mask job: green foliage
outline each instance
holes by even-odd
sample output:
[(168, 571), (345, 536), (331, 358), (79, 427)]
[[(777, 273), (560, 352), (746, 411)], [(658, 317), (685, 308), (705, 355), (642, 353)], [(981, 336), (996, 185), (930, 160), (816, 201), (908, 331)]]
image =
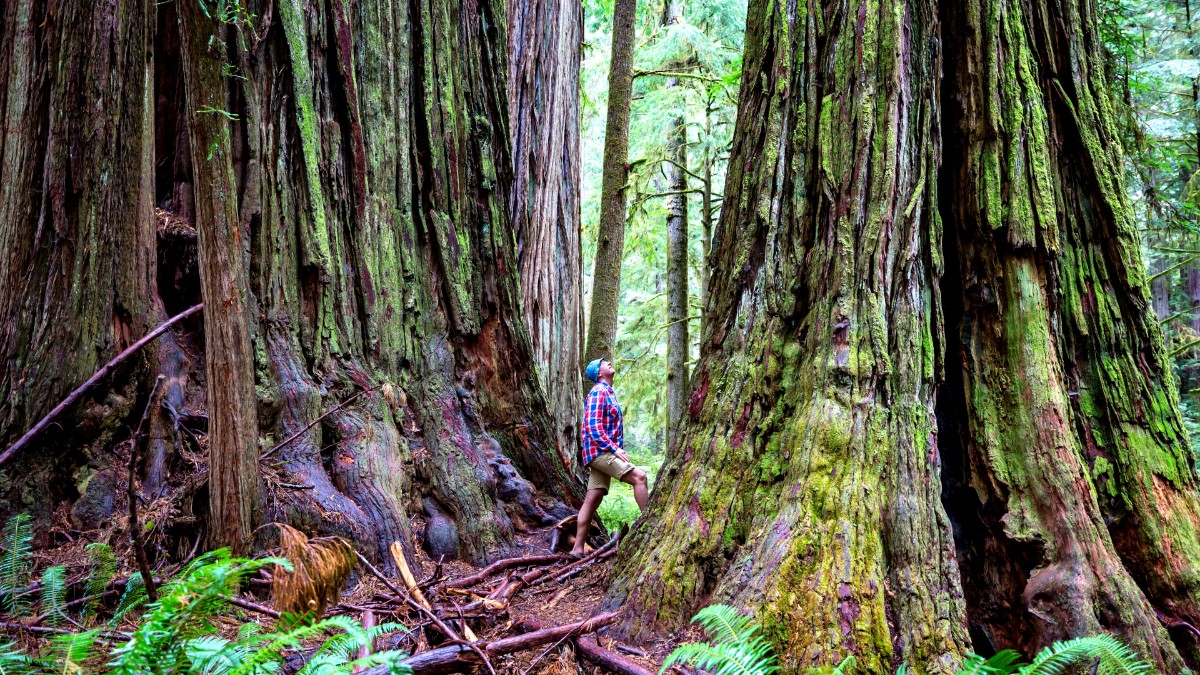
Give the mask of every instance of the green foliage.
[(13, 516), (5, 522), (3, 534), (3, 551), (0, 555), (0, 610), (18, 617), (23, 617), (28, 609), (28, 601), (23, 592), (25, 587), (31, 560), (31, 551), (32, 531), (28, 514), (21, 513)]
[[(692, 621), (703, 627), (712, 642), (684, 644), (674, 650), (663, 663), (660, 674), (675, 664), (687, 664), (715, 675), (766, 675), (778, 669), (776, 658), (754, 619), (727, 605), (716, 604), (700, 610)], [(1089, 667), (1095, 675), (1146, 675), (1154, 672), (1153, 667), (1129, 647), (1110, 634), (1102, 634), (1057, 642), (1041, 651), (1029, 665), (1020, 663), (1021, 655), (1013, 650), (1003, 650), (988, 658), (973, 654), (967, 656), (957, 675), (1060, 675), (1077, 665)], [(846, 675), (853, 672), (857, 662), (852, 655), (832, 669), (832, 675)], [(901, 664), (895, 675), (909, 675), (908, 664)]]
[(115, 577), (116, 573), (116, 559), (111, 547), (106, 543), (96, 542), (86, 546), (90, 564), (89, 574), (85, 583), (85, 595), (89, 598), (85, 604), (83, 613), (85, 617), (94, 615), (99, 605), (101, 597)]
[(718, 604), (704, 608), (693, 618), (693, 622), (701, 625), (712, 641), (708, 643), (693, 643), (681, 645), (672, 652), (663, 663), (660, 674), (676, 663), (687, 664), (715, 675), (768, 675), (778, 669), (775, 657), (768, 642), (760, 633), (759, 627), (752, 618), (743, 614), (733, 607)]
[[(93, 672), (133, 675), (162, 672), (214, 675), (265, 675), (279, 671), (284, 651), (311, 645), (313, 640), (327, 635), (300, 673), (304, 675), (348, 675), (356, 669), (385, 664), (394, 675), (412, 672), (402, 662), (406, 655), (398, 651), (380, 651), (359, 660), (357, 652), (383, 636), (405, 629), (400, 624), (384, 624), (368, 630), (352, 618), (339, 616), (321, 620), (285, 615), (278, 625), (287, 627), (275, 632), (264, 632), (257, 623), (246, 622), (232, 641), (217, 634), (217, 618), (231, 611), (229, 597), (239, 591), (248, 574), (264, 567), (278, 565), (290, 570), (292, 565), (282, 558), (245, 559), (232, 557), (227, 550), (218, 550), (196, 559), (160, 589), (160, 600), (146, 606), (138, 625), (125, 642), (113, 648), (108, 643), (123, 615), (144, 603), (145, 593), (139, 574), (131, 577), (113, 618), (106, 626), (53, 636), (40, 653), (26, 654), (17, 643), (0, 644), (0, 675), (84, 675)], [(43, 573), (42, 611), (52, 617), (64, 618), (65, 568), (56, 565)], [(115, 565), (110, 548), (96, 544), (90, 548), (93, 577), (86, 582), (89, 591), (102, 591), (110, 583)], [(16, 526), (8, 541), (20, 543), (27, 537)], [(19, 574), (12, 583), (19, 585), (22, 578)]]
[(48, 568), (44, 571), (41, 580), (42, 585), (41, 602), (41, 612), (47, 616), (46, 621), (50, 626), (58, 626), (66, 619), (65, 600), (67, 590), (66, 585), (66, 570), (64, 566), (56, 565)]

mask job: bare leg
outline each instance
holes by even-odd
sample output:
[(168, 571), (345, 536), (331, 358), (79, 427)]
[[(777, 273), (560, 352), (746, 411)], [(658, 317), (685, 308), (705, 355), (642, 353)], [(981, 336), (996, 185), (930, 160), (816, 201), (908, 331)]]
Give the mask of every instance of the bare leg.
[(648, 502), (648, 476), (644, 471), (635, 468), (621, 477), (621, 481), (631, 485), (633, 488), (635, 499), (639, 507), (640, 511), (644, 512)]
[(602, 489), (591, 489), (587, 492), (577, 518), (577, 533), (572, 555), (583, 555), (585, 551), (585, 544), (592, 520), (596, 511), (606, 492)]

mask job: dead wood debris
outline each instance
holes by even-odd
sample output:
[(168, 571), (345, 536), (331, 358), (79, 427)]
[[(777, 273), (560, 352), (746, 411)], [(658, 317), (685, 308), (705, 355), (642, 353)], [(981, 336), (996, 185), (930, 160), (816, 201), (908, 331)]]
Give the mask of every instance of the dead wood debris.
[[(592, 633), (616, 621), (618, 615), (600, 611), (607, 575), (607, 561), (617, 552), (617, 534), (579, 560), (548, 550), (549, 529), (520, 536), (520, 554), (477, 569), (456, 561), (433, 561), (419, 552), (408, 556), (398, 542), (388, 549), (400, 577), (391, 578), (344, 540), (331, 537), (311, 539), (296, 529), (276, 524), (280, 532), (279, 555), (290, 560), (295, 570), (271, 569), (248, 581), (245, 593), (229, 599), (232, 606), (260, 617), (256, 620), (269, 625), (292, 614), (310, 613), (314, 616), (351, 615), (369, 623), (400, 622), (409, 630), (392, 636), (386, 647), (380, 642), (375, 648), (402, 649), (412, 654), (406, 661), (416, 675), (437, 675), (478, 670), (495, 675), (581, 675), (601, 671), (625, 675), (653, 675), (666, 654), (686, 636), (666, 638), (641, 650)], [(44, 616), (18, 623), (0, 623), (0, 634), (21, 635), (41, 640), (61, 630), (39, 625)], [(74, 589), (72, 607), (85, 601), (81, 590), (84, 575), (72, 575), (67, 583)], [(341, 593), (346, 580), (356, 566), (365, 572), (349, 592)], [(100, 598), (111, 601), (120, 583), (116, 581)], [(270, 603), (252, 596), (270, 588)], [(232, 621), (220, 630), (235, 633), (240, 622)], [(362, 671), (365, 675), (383, 675), (379, 668)]]

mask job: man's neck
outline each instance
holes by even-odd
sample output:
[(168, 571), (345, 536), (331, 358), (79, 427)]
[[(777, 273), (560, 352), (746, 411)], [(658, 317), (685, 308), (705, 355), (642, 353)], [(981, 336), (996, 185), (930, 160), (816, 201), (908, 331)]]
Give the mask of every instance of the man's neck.
[(599, 382), (607, 385), (612, 388), (613, 384), (613, 379), (610, 375), (610, 377), (603, 377), (599, 378)]

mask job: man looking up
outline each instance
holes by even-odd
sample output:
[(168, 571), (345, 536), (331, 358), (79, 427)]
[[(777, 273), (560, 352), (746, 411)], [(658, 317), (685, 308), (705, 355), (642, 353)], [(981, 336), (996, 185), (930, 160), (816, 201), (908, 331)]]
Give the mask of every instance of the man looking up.
[(598, 358), (589, 363), (585, 370), (586, 378), (595, 383), (586, 399), (582, 429), (582, 458), (590, 473), (587, 492), (577, 519), (577, 535), (571, 555), (578, 558), (584, 555), (586, 536), (595, 513), (607, 491), (612, 477), (631, 485), (640, 510), (645, 511), (648, 499), (647, 474), (633, 465), (623, 449), (623, 419), (612, 384), (615, 371), (609, 360)]

